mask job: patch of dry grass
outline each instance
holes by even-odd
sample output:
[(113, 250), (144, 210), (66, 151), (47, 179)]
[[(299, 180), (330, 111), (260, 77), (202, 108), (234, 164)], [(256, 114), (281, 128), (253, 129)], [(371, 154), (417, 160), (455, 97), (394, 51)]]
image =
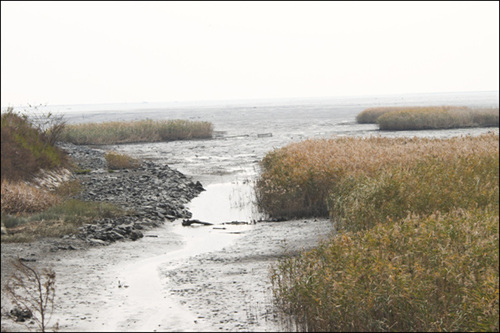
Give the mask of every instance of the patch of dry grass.
[(126, 154), (122, 154), (115, 152), (107, 152), (104, 156), (107, 162), (108, 168), (112, 170), (125, 169), (134, 169), (139, 168), (141, 164), (139, 160), (132, 157)]
[(421, 108), (404, 110), (400, 110), (384, 114), (377, 119), (380, 130), (413, 130), (436, 129), (462, 128), (467, 127), (490, 127), (499, 125), (499, 118), (498, 109), (471, 109), (467, 108), (461, 109), (456, 109), (443, 107), (441, 108)]
[(44, 210), (61, 202), (61, 198), (58, 196), (45, 190), (37, 188), (34, 186), (26, 184), (22, 182), (11, 182), (4, 179), (1, 183), (1, 211), (10, 214), (21, 214), (39, 212)]

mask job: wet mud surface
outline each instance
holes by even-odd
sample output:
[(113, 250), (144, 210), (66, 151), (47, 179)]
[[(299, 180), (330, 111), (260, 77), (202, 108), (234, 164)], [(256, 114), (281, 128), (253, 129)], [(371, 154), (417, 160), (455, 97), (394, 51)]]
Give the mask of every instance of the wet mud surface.
[[(19, 255), (37, 260), (31, 264), (37, 267), (53, 267), (57, 274), (57, 297), (52, 323), (59, 322), (60, 331), (284, 331), (273, 309), (269, 278), (269, 266), (282, 256), (313, 246), (332, 229), (328, 220), (301, 220), (284, 222), (263, 222), (251, 225), (223, 225), (182, 227), (179, 220), (151, 230), (141, 239), (134, 242), (118, 242), (110, 245), (82, 250), (49, 252), (47, 244), (41, 242), (30, 247), (2, 245), (2, 259)], [(1, 325), (8, 330), (26, 329), (3, 316)], [(2, 299), (3, 312), (10, 308)]]

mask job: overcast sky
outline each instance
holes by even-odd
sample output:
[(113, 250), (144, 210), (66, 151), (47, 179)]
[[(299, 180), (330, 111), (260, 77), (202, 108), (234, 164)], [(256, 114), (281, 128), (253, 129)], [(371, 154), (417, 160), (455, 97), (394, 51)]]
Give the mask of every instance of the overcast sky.
[(499, 90), (499, 1), (445, 2), (152, 2), (35, 2), (1, 1), (1, 105), (6, 106), (46, 104), (50, 105), (137, 102), (154, 102), (374, 95), (410, 93)]

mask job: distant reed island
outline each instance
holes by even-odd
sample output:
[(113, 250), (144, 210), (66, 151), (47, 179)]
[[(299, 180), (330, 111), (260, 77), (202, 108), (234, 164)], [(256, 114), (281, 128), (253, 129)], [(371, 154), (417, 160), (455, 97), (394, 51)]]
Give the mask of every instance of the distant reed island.
[(182, 140), (203, 139), (207, 139), (212, 138), (213, 132), (213, 127), (212, 123), (203, 121), (177, 120), (157, 120), (145, 119), (147, 120), (94, 123), (73, 124), (65, 126), (61, 134), (60, 139), (62, 141), (80, 145), (96, 144), (95, 145), (117, 144)]
[(396, 131), (401, 130), (419, 130), (442, 129), (477, 127), (499, 127), (499, 108), (472, 108), (464, 106), (412, 106), (410, 107), (375, 107), (366, 109), (356, 116), (356, 121), (361, 124), (374, 123), (378, 124), (380, 130)]

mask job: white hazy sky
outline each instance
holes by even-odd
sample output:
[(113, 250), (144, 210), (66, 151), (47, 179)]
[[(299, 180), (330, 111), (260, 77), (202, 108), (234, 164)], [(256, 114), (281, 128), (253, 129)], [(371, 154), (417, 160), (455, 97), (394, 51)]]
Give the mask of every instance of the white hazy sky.
[(499, 90), (499, 1), (446, 2), (145, 2), (37, 2), (1, 1), (1, 106), (35, 104), (90, 104), (94, 103), (151, 102), (347, 96), (410, 93)]

